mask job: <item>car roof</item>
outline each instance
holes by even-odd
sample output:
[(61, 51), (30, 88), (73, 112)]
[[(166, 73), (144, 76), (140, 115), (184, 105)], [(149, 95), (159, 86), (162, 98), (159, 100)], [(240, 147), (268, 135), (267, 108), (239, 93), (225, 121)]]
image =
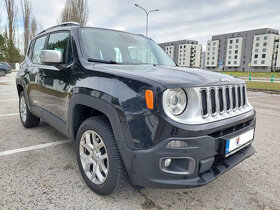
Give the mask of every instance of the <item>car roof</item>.
[(89, 28), (103, 30), (114, 31), (119, 32), (126, 33), (151, 39), (151, 38), (145, 36), (141, 34), (136, 34), (124, 31), (117, 30), (105, 28), (95, 27), (86, 26), (82, 26), (76, 22), (65, 22), (51, 27), (44, 30), (36, 35), (34, 39), (35, 39), (40, 36), (42, 36), (46, 34), (58, 31), (69, 30), (73, 29), (74, 28)]

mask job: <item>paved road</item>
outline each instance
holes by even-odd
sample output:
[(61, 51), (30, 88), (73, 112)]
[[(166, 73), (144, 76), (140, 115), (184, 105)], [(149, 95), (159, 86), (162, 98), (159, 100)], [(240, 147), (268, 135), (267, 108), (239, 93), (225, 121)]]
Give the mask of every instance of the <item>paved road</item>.
[[(90, 191), (82, 179), (77, 167), (73, 143), (62, 142), (67, 138), (42, 121), (39, 127), (31, 129), (24, 129), (20, 123), (17, 108), (18, 100), (12, 74), (0, 79), (0, 209), (106, 209), (209, 209), (280, 209), (280, 113), (280, 96), (261, 93), (249, 93), (249, 99), (257, 111), (257, 130), (254, 145), (256, 149), (256, 154), (206, 186), (191, 189), (171, 190), (147, 188), (137, 191), (127, 182), (122, 190), (106, 197), (99, 196)], [(27, 151), (21, 151), (20, 148), (26, 148)], [(38, 149), (37, 145), (44, 146)], [(54, 142), (60, 143), (56, 146)], [(6, 151), (11, 151), (9, 155)]]

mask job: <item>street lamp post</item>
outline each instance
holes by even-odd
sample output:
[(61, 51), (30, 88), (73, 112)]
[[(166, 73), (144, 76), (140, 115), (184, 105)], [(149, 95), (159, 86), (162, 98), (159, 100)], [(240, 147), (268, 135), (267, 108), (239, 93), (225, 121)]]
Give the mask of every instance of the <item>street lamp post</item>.
[(137, 7), (138, 7), (143, 10), (146, 14), (146, 37), (148, 37), (148, 17), (151, 12), (155, 12), (159, 11), (159, 9), (147, 11), (147, 10), (137, 4), (134, 5)]

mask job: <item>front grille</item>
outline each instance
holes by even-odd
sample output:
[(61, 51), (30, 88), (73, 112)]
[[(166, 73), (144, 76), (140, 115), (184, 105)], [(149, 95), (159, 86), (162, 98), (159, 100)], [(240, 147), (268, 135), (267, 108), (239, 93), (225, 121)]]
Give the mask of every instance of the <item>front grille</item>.
[(200, 89), (201, 99), (201, 111), (203, 118), (205, 118), (211, 116), (215, 116), (216, 114), (223, 115), (225, 112), (228, 113), (234, 112), (237, 108), (241, 109), (245, 107), (247, 103), (246, 92), (246, 86), (244, 85), (227, 85), (229, 86), (210, 87), (206, 88), (202, 88)]

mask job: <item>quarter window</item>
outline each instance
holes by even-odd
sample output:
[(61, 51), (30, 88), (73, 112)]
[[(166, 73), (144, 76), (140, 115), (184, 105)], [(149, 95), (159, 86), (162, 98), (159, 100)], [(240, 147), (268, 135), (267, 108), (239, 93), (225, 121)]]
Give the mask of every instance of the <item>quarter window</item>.
[(40, 56), (41, 52), (44, 48), (45, 44), (46, 36), (43, 36), (43, 37), (36, 39), (34, 46), (33, 52), (32, 55), (32, 60), (34, 63), (41, 64), (41, 61)]

